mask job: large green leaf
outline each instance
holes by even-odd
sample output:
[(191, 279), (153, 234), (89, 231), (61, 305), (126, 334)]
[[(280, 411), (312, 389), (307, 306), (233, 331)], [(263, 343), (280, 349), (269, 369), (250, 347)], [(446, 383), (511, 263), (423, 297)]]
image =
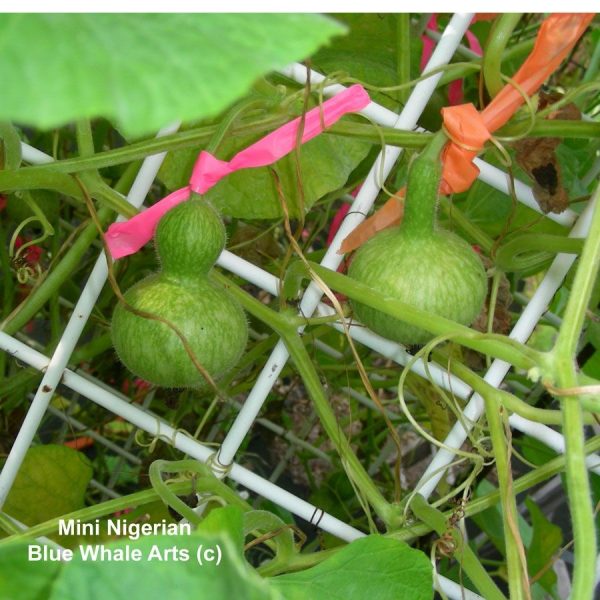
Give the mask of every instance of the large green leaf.
[[(295, 154), (291, 153), (278, 161), (271, 167), (266, 167), (239, 170), (224, 178), (205, 194), (224, 215), (245, 219), (275, 219), (282, 216), (282, 202), (270, 169), (275, 169), (280, 181), (282, 189), (291, 217), (296, 218), (300, 216), (301, 196), (296, 169)], [(371, 144), (333, 135), (320, 135), (302, 146), (300, 152), (300, 168), (304, 207), (306, 211), (321, 197), (343, 186), (347, 181), (349, 176), (369, 152)], [(169, 153), (158, 176), (170, 191), (188, 184), (190, 175), (199, 150), (195, 149)], [(256, 136), (228, 139), (218, 151), (218, 158), (229, 159), (237, 152), (245, 148), (256, 140)]]
[[(339, 14), (335, 16), (350, 28), (349, 35), (337, 39), (328, 47), (322, 48), (312, 58), (312, 63), (323, 73), (345, 72), (359, 80), (375, 86), (393, 86), (398, 84), (397, 60), (399, 52), (398, 47), (404, 42), (398, 39), (397, 15), (393, 14)], [(409, 40), (411, 67), (411, 79), (420, 75), (420, 59), (422, 51), (422, 42), (420, 36), (415, 35)], [(398, 107), (397, 92), (379, 93), (373, 90), (371, 98), (394, 110)]]
[(80, 453), (67, 447), (58, 445), (39, 445), (29, 449), (9, 494), (4, 509), (6, 513), (28, 525), (34, 525), (84, 507), (84, 495), (92, 475), (92, 468), (88, 459)]
[[(566, 229), (555, 222), (543, 217), (532, 209), (520, 203), (515, 204), (509, 196), (477, 179), (466, 193), (455, 197), (458, 206), (469, 220), (489, 235), (495, 237), (503, 233), (507, 234), (514, 231), (557, 234), (566, 233)], [(527, 181), (526, 177), (522, 176), (521, 181)], [(504, 231), (508, 222), (509, 224), (508, 231)]]
[[(473, 516), (473, 521), (486, 533), (490, 540), (503, 556), (505, 555), (505, 539), (501, 505), (499, 503)], [(530, 545), (532, 536), (532, 529), (522, 516), (518, 515), (518, 521), (519, 531), (525, 545)], [(476, 491), (476, 497), (480, 497), (497, 490), (497, 488), (487, 480), (482, 480), (478, 485)]]
[(287, 600), (362, 600), (387, 600), (393, 598), (409, 598), (413, 600), (433, 599), (432, 574), (431, 563), (424, 553), (413, 549), (401, 541), (376, 535), (372, 535), (357, 540), (348, 545), (320, 564), (304, 571), (284, 575), (271, 579), (273, 586), (281, 591)]
[(557, 579), (557, 575), (552, 569), (548, 567), (554, 558), (562, 544), (563, 537), (561, 528), (551, 523), (533, 500), (528, 497), (525, 502), (530, 515), (533, 529), (533, 535), (528, 548), (527, 559), (527, 565), (530, 577), (533, 577), (539, 574), (542, 570), (546, 569), (544, 573), (539, 580), (542, 586), (548, 591), (552, 591)]
[(187, 120), (215, 115), (247, 91), (257, 77), (292, 61), (304, 59), (333, 36), (344, 33), (345, 28), (330, 18), (318, 15), (302, 14), (7, 14), (0, 19), (0, 80), (2, 84), (2, 101), (0, 105), (0, 120), (11, 120), (43, 128), (55, 127), (77, 118), (102, 116), (115, 120), (127, 135), (147, 133), (177, 119)]
[(227, 534), (231, 539), (240, 556), (243, 556), (244, 538), (243, 526), (244, 514), (242, 510), (237, 506), (231, 505), (225, 505), (211, 510), (202, 520), (198, 527), (197, 532), (203, 534)]
[[(195, 534), (196, 535), (155, 536), (145, 537), (135, 541), (123, 541), (105, 546), (113, 551), (119, 549), (140, 550), (141, 560), (118, 562), (85, 560), (79, 555), (66, 565), (54, 583), (50, 600), (101, 600), (108, 598), (115, 600), (131, 600), (133, 591), (135, 598), (159, 598), (163, 600), (176, 600), (182, 598), (210, 598), (216, 600), (228, 600), (233, 598), (243, 600), (281, 600), (280, 594), (259, 577), (243, 560), (228, 536), (221, 535)], [(214, 556), (221, 556), (220, 563), (203, 560), (201, 566), (196, 558), (199, 547), (202, 556), (208, 549), (214, 551)]]
[(0, 600), (18, 600), (22, 599), (33, 600), (47, 600), (53, 582), (61, 567), (61, 562), (29, 561), (29, 542), (23, 541), (4, 545), (0, 545)]

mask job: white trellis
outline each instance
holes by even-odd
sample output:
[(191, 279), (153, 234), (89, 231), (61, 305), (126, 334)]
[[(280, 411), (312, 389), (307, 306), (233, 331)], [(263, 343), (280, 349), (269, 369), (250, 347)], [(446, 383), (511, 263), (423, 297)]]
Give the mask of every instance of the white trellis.
[[(175, 429), (152, 413), (147, 407), (129, 403), (123, 395), (87, 374), (71, 371), (67, 365), (107, 278), (107, 263), (102, 252), (98, 258), (53, 355), (49, 358), (36, 351), (34, 342), (0, 332), (0, 348), (19, 360), (44, 373), (0, 476), (0, 509), (6, 499), (27, 451), (45, 414), (49, 412), (68, 422), (77, 430), (87, 430), (85, 425), (49, 405), (59, 382), (132, 424), (200, 461), (211, 461), (220, 476), (225, 472), (218, 467), (232, 465), (227, 475), (241, 485), (340, 538), (349, 541), (365, 535), (360, 531), (234, 462), (238, 450), (255, 422), (286, 438), (293, 445), (304, 447), (318, 456), (323, 453), (277, 424), (258, 417), (264, 402), (289, 358), (287, 350), (281, 339), (276, 345), (217, 452)], [(469, 399), (461, 421), (457, 421), (444, 443), (447, 448), (437, 452), (418, 484), (418, 491), (427, 498), (434, 490), (454, 456), (452, 449), (459, 449), (469, 433), (464, 426), (474, 425), (483, 411), (483, 400), (462, 381), (435, 364), (426, 365), (419, 359), (410, 368), (420, 375), (428, 374), (437, 384), (464, 399)], [(321, 264), (335, 271), (343, 258), (337, 252), (343, 240), (365, 217), (403, 149), (387, 146), (376, 160)], [(574, 262), (574, 255), (558, 255), (510, 334), (516, 340), (526, 342)], [(413, 90), (404, 108), (399, 115), (372, 102), (362, 113), (380, 124), (405, 130), (414, 128), (441, 77), (441, 72), (420, 82)], [(451, 20), (439, 40), (423, 73), (449, 63), (472, 19), (473, 14), (456, 14)], [(274, 295), (279, 291), (277, 278), (230, 252), (224, 251), (217, 262), (220, 266)], [(354, 324), (349, 324), (350, 335), (357, 341), (401, 365), (407, 364), (412, 358), (405, 348)], [(166, 154), (162, 153), (146, 158), (126, 199), (134, 206), (141, 207)], [(558, 452), (564, 452), (564, 439), (559, 433), (545, 426), (512, 414), (510, 425), (536, 438)], [(589, 229), (592, 206), (588, 205), (580, 217), (571, 211), (546, 217), (564, 225), (573, 226), (571, 236), (584, 237)], [(320, 302), (322, 293), (314, 283), (304, 291), (300, 306), (303, 315), (332, 315), (334, 310)], [(476, 158), (482, 181), (506, 193), (510, 192), (508, 174)], [(132, 436), (123, 448), (92, 431), (87, 431), (124, 461), (139, 465), (139, 458), (129, 452)], [(484, 379), (493, 386), (499, 386), (511, 367), (508, 363), (495, 359)], [(438, 584), (448, 597), (459, 599), (480, 597), (445, 578), (439, 578)], [(540, 212), (530, 187), (516, 180), (515, 191), (518, 201)], [(23, 143), (23, 159), (33, 164), (49, 163), (53, 158)], [(281, 72), (302, 84), (309, 74), (303, 65), (294, 64)], [(114, 475), (109, 486), (93, 481), (93, 485), (110, 497), (116, 495), (112, 487), (117, 480)], [(600, 457), (590, 456), (587, 467), (600, 474)], [(335, 95), (345, 88), (333, 84), (324, 90), (325, 95)], [(314, 84), (323, 81), (323, 76), (311, 70), (310, 79)], [(175, 124), (160, 131), (159, 136), (174, 132), (179, 127)], [(333, 323), (333, 327), (343, 332), (342, 323)]]

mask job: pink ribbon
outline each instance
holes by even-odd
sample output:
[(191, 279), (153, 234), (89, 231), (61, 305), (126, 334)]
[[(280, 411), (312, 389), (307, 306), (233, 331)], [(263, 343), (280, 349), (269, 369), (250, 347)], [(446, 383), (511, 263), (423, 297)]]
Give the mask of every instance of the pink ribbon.
[[(157, 225), (163, 215), (176, 205), (188, 199), (191, 191), (202, 194), (207, 191), (223, 178), (239, 169), (262, 167), (273, 163), (289, 153), (296, 147), (298, 130), (301, 120), (301, 116), (274, 131), (234, 156), (230, 161), (221, 161), (205, 151), (201, 152), (193, 169), (189, 185), (172, 193), (149, 208), (125, 222), (114, 223), (108, 228), (105, 238), (112, 257), (116, 259), (135, 253), (152, 238)], [(370, 103), (370, 97), (361, 85), (353, 85), (317, 107), (307, 112), (305, 116), (301, 143), (305, 143), (320, 134), (323, 130), (336, 122), (345, 114), (362, 110)]]
[[(463, 90), (463, 79), (459, 79), (451, 82), (448, 87), (448, 98), (450, 105), (456, 105), (460, 104), (464, 101)], [(424, 33), (422, 36), (423, 47), (420, 66), (422, 72), (433, 52), (436, 43)], [(465, 36), (471, 50), (481, 56), (483, 51), (476, 36), (471, 31), (467, 30)], [(436, 32), (438, 31), (437, 15), (433, 13), (427, 25), (427, 29)]]

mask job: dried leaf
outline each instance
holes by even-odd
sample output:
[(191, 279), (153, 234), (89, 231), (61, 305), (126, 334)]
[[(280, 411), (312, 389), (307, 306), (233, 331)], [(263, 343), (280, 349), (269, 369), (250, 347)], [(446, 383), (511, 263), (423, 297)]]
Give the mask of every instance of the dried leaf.
[[(563, 212), (569, 206), (569, 199), (568, 194), (562, 183), (561, 172), (555, 150), (561, 142), (561, 138), (551, 138), (525, 138), (515, 143), (516, 157), (517, 162), (529, 175), (534, 180), (533, 193), (541, 209), (546, 213), (552, 212), (557, 213)], [(551, 113), (547, 119), (579, 120), (581, 116), (579, 109), (571, 103)], [(540, 92), (538, 111), (544, 108), (560, 99), (561, 94)]]

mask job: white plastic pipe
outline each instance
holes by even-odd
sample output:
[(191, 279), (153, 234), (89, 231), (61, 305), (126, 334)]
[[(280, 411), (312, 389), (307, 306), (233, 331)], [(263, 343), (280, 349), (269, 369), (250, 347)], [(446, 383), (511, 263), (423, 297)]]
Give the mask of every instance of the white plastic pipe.
[[(108, 269), (104, 251), (98, 258), (48, 366), (0, 474), (0, 508), (3, 506), (15, 478), (58, 384), (107, 278)], [(141, 206), (167, 153), (160, 153), (145, 159), (127, 197), (128, 202), (137, 207)], [(179, 123), (165, 128), (159, 132), (158, 136), (168, 135), (178, 129)], [(30, 160), (42, 158), (28, 150)]]
[(21, 142), (21, 151), (22, 159), (27, 162), (37, 165), (48, 164), (54, 162), (54, 158), (24, 142)]
[[(110, 391), (65, 368), (63, 375), (63, 384), (83, 395), (104, 408), (152, 435), (163, 440), (196, 459), (205, 462), (213, 455), (214, 449), (205, 446), (166, 423), (156, 416), (142, 410), (139, 406), (123, 400)], [(322, 529), (347, 541), (351, 541), (364, 534), (264, 479), (239, 465), (233, 465), (229, 474), (232, 479), (308, 521), (319, 525)], [(42, 371), (48, 367), (49, 361), (47, 357), (5, 333), (0, 331), (0, 347), (16, 359)]]
[[(257, 416), (265, 400), (287, 361), (289, 354), (284, 343), (280, 340), (273, 351), (222, 444), (218, 453), (217, 459), (220, 464), (227, 465), (231, 463), (242, 442)], [(322, 261), (322, 265), (335, 270), (342, 261), (342, 255), (338, 254), (342, 241), (363, 220), (370, 209), (384, 181), (403, 150), (396, 147), (386, 147), (385, 152), (380, 154), (374, 164)], [(426, 72), (446, 63), (451, 59), (457, 46), (468, 28), (473, 14), (454, 14), (423, 72)], [(422, 81), (415, 87), (399, 117), (395, 121), (393, 126), (399, 129), (412, 129), (415, 125), (435, 89), (441, 73)], [(300, 304), (300, 313), (307, 316), (312, 315), (319, 303), (323, 293), (316, 284), (311, 283), (306, 290)]]

